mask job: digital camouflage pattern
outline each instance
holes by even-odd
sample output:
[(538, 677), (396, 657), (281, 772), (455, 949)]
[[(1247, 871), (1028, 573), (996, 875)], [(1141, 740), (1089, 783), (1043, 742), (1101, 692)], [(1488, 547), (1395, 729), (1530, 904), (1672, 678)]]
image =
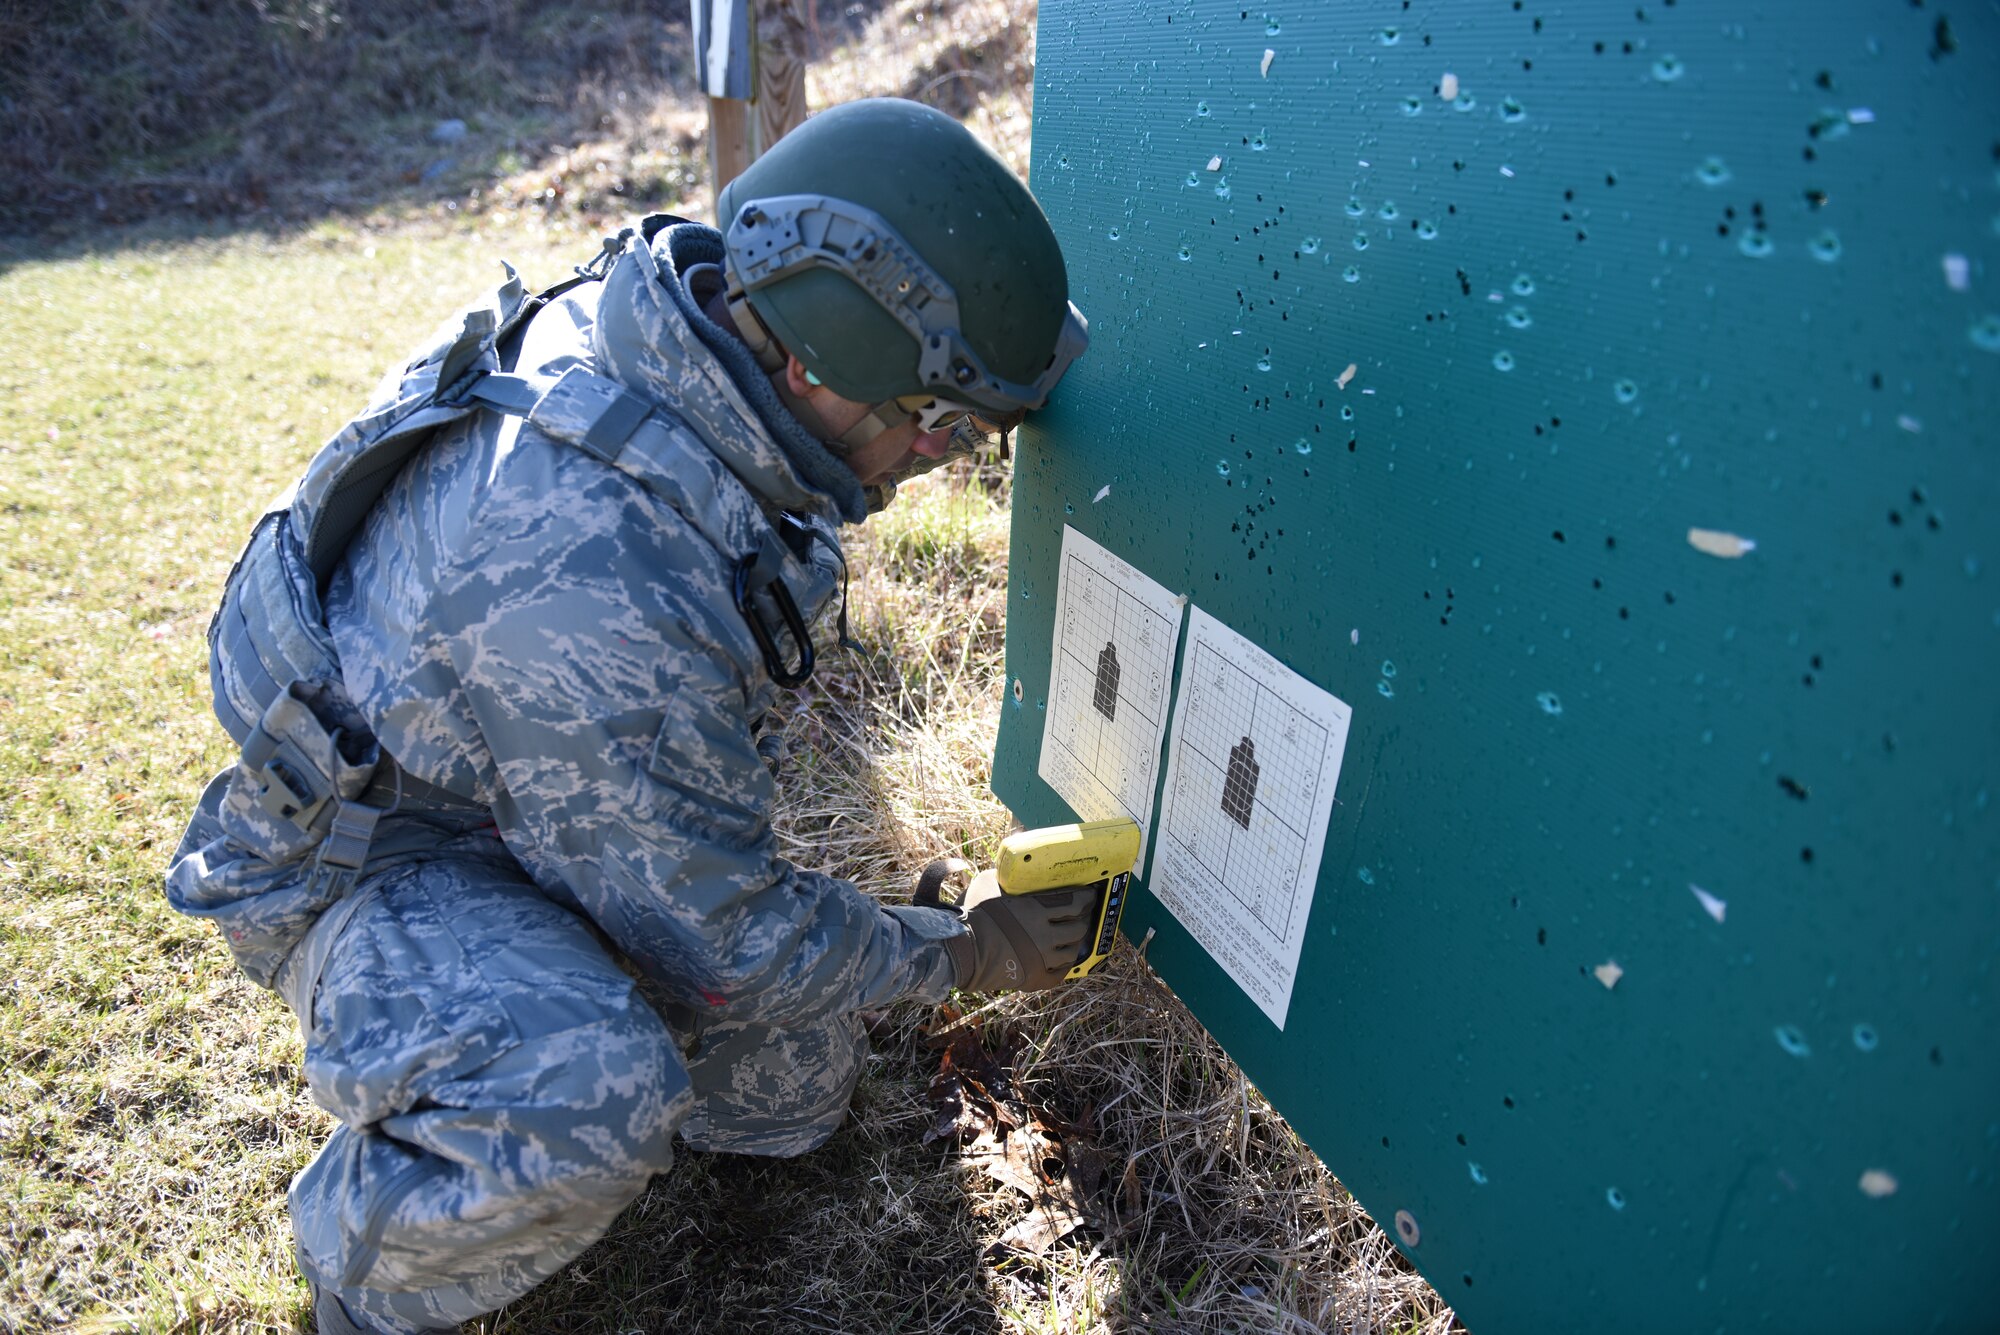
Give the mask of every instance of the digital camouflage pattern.
[[(841, 1121), (865, 1051), (856, 1013), (908, 998), (940, 999), (954, 979), (944, 942), (965, 930), (951, 914), (879, 905), (849, 883), (795, 867), (776, 854), (769, 818), (775, 782), (755, 747), (755, 728), (777, 691), (733, 597), (732, 572), (781, 511), (794, 515), (782, 578), (810, 620), (825, 612), (837, 583), (837, 524), (866, 512), (859, 488), (805, 453), (767, 382), (733, 375), (678, 275), (721, 254), (714, 231), (686, 224), (629, 242), (604, 279), (561, 296), (528, 325), (515, 371), (545, 381), (582, 367), (650, 400), (655, 410), (610, 457), (580, 444), (595, 411), (587, 376), (525, 418), (482, 411), (442, 427), (376, 504), (326, 590), (325, 619), (343, 676), (318, 703), (326, 720), (358, 718), (409, 776), (446, 791), (441, 801), (405, 801), (379, 824), (366, 871), (350, 886), (316, 861), (310, 839), (249, 801), (241, 766), (210, 784), (168, 875), (174, 907), (216, 921), (252, 978), (278, 989), (301, 1018), (312, 1095), (343, 1124), (291, 1193), (301, 1267), (365, 1320), (399, 1331), (467, 1320), (522, 1293), (572, 1259), (670, 1159), (673, 1134), (701, 1148), (793, 1155), (821, 1143)], [(315, 482), (309, 471), (282, 526), (308, 526)], [(666, 997), (665, 1018), (640, 998), (621, 958)]]

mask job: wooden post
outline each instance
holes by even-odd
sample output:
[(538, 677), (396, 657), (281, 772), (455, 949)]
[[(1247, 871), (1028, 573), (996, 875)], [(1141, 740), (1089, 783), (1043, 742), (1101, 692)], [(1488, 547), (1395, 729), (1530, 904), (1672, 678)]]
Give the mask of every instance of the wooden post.
[(749, 100), (711, 95), (707, 96), (711, 169), (716, 196), (764, 150), (806, 119), (805, 73), (808, 56), (807, 0), (751, 0), (748, 12), (750, 63)]
[(764, 151), (807, 118), (805, 76), (808, 57), (807, 0), (754, 0), (752, 25), (757, 119), (757, 151)]
[(724, 187), (747, 168), (756, 156), (752, 104), (745, 100), (712, 96), (707, 99), (712, 180), (717, 202)]

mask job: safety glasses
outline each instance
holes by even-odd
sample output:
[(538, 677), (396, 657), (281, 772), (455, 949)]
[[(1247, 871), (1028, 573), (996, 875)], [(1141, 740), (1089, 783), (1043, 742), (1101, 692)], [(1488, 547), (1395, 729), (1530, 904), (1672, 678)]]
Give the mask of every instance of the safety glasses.
[(967, 405), (928, 395), (899, 396), (894, 402), (899, 409), (916, 417), (921, 431), (926, 433), (953, 428), (976, 415), (977, 410)]

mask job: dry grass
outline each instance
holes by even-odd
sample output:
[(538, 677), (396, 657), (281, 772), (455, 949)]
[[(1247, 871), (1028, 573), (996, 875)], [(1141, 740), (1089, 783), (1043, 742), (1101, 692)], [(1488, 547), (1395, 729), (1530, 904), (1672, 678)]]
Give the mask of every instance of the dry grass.
[[(622, 1219), (618, 1231), (557, 1280), (478, 1328), (494, 1334), (544, 1330), (939, 1332), (1389, 1332), (1436, 1335), (1458, 1329), (1454, 1315), (1126, 943), (1086, 982), (1051, 994), (966, 1000), (990, 1051), (1022, 1044), (1014, 1075), (1025, 1097), (1064, 1130), (1070, 1165), (1090, 1164), (1089, 1226), (1036, 1257), (997, 1242), (1031, 1208), (1028, 1198), (982, 1172), (976, 1156), (923, 1138), (936, 1117), (924, 1091), (938, 1064), (932, 1018), (905, 1007), (884, 1020), (854, 1118), (823, 1151), (791, 1163), (690, 1156)], [(854, 631), (868, 651), (828, 662), (788, 715), (779, 831), (786, 855), (899, 898), (916, 868), (941, 853), (986, 854), (1013, 823), (986, 785), (1001, 696), (1007, 525), (1005, 472), (990, 464), (934, 474), (909, 487), (852, 541)]]
[[(164, 908), (157, 875), (196, 791), (229, 750), (207, 711), (201, 635), (213, 597), (249, 519), (416, 333), (485, 282), (502, 252), (545, 281), (591, 248), (576, 238), (635, 196), (681, 198), (696, 187), (699, 117), (676, 95), (624, 98), (606, 84), (589, 133), (521, 146), (497, 183), (455, 186), (446, 225), (407, 212), (319, 224), (285, 241), (95, 237), (0, 269), (0, 315), (19, 336), (0, 383), (13, 411), (0, 433), (0, 962), (0, 1331), (270, 1332), (300, 1329), (305, 1297), (292, 1269), (282, 1190), (331, 1125), (304, 1094), (297, 1029), (279, 1002), (236, 977), (213, 934)], [(998, 1245), (1030, 1205), (949, 1138), (926, 1141), (938, 1051), (914, 1007), (887, 1015), (850, 1124), (822, 1151), (790, 1163), (689, 1155), (621, 1217), (610, 1236), (537, 1293), (469, 1329), (485, 1332), (726, 1332), (1449, 1331), (1455, 1318), (1128, 946), (1086, 983), (1048, 995), (985, 1000), (964, 1023), (1011, 1063), (1017, 1091), (1056, 1131), (1090, 1223), (1036, 1256)], [(986, 787), (1000, 692), (1008, 529), (1005, 472), (990, 464), (927, 477), (855, 537), (853, 622), (866, 653), (834, 656), (789, 714), (781, 837), (787, 855), (894, 896), (931, 855), (986, 852), (1011, 821)], [(812, 105), (885, 91), (920, 97), (963, 115), (1018, 168), (1026, 168), (1034, 10), (993, 0), (899, 0), (822, 28)]]
[[(6, 389), (18, 410), (0, 448), (0, 804), (0, 935), (12, 984), (0, 1004), (0, 1192), (6, 1196), (0, 1330), (282, 1331), (301, 1313), (281, 1193), (329, 1125), (304, 1094), (296, 1029), (278, 1001), (234, 977), (220, 942), (161, 903), (157, 871), (202, 778), (227, 758), (204, 701), (201, 637), (210, 601), (249, 517), (403, 342), (480, 281), (496, 242), (476, 235), (321, 231), (307, 241), (206, 243), (21, 266), (0, 280), (0, 314), (33, 334)], [(1028, 1206), (945, 1142), (926, 1144), (926, 1085), (938, 1062), (908, 1010), (888, 1017), (852, 1123), (823, 1152), (784, 1164), (691, 1155), (622, 1218), (613, 1236), (537, 1294), (481, 1325), (486, 1331), (737, 1331), (1440, 1330), (1447, 1311), (1128, 947), (1086, 984), (1047, 996), (1002, 998), (975, 1014), (996, 1050), (1006, 1029), (1026, 1038), (1017, 1083), (1100, 1167), (1093, 1226), (1035, 1258), (995, 1253), (994, 1243)], [(782, 835), (788, 855), (895, 894), (930, 855), (987, 850), (1009, 819), (985, 788), (999, 689), (1007, 534), (1004, 480), (992, 469), (919, 481), (855, 543), (854, 623), (868, 653), (836, 657), (790, 715)], [(564, 247), (522, 254), (532, 275), (561, 271)]]

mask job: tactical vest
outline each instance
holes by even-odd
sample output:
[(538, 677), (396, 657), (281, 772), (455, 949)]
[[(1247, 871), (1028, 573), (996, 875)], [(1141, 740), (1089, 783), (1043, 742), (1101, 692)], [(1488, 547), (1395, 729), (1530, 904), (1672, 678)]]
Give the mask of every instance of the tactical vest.
[(448, 323), (428, 349), (379, 384), (367, 408), (322, 445), (299, 480), (262, 515), (231, 572), (208, 634), (215, 713), (241, 749), (240, 768), (262, 810), (298, 832), (284, 841), (297, 857), (317, 848), (318, 869), (349, 882), (363, 868), (378, 822), (399, 808), (479, 810), (477, 799), (422, 781), (386, 756), (346, 691), (322, 604), (329, 580), (366, 516), (410, 458), (442, 427), (485, 409), (523, 418), (551, 437), (619, 469), (686, 519), (734, 568), (734, 595), (774, 683), (796, 687), (814, 670), (814, 648), (799, 605), (816, 603), (830, 577), (812, 564), (812, 547), (840, 552), (829, 525), (819, 517), (782, 513), (774, 526), (761, 505), (719, 459), (683, 447), (644, 396), (579, 366), (545, 380), (510, 373), (521, 331), (538, 310), (579, 284), (601, 280), (628, 245), (647, 245), (660, 228), (683, 220), (660, 215), (605, 241), (603, 252), (572, 279), (531, 297), (510, 265), (505, 283), (466, 310), (454, 331)]

